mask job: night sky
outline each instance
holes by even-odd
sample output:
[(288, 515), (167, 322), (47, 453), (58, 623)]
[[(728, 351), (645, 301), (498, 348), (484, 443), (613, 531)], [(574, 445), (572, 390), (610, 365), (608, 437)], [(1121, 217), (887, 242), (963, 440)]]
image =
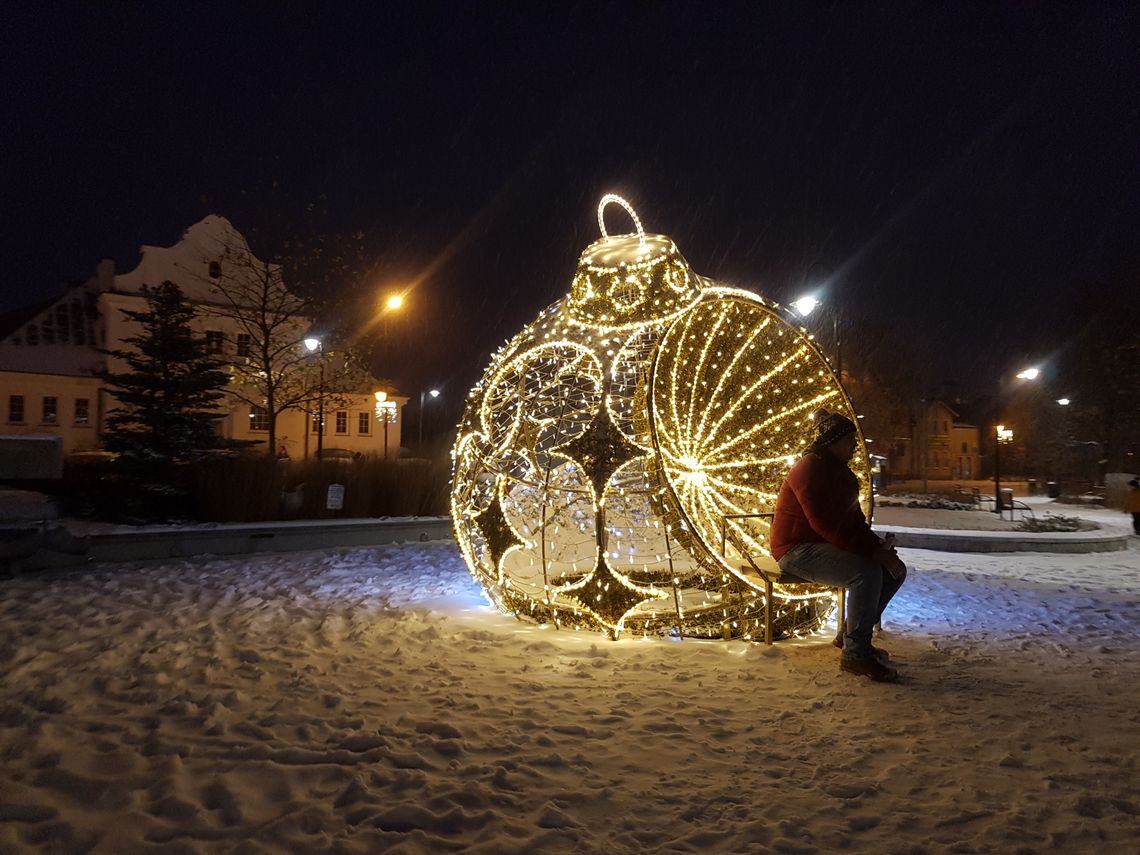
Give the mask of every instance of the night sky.
[(402, 321), (404, 335), (432, 334), (390, 372), (411, 395), (427, 383), (464, 393), (494, 349), (567, 289), (579, 251), (596, 238), (595, 204), (607, 190), (629, 197), (649, 230), (669, 234), (696, 271), (786, 302), (821, 278), (846, 316), (878, 314), (929, 356), (931, 378), (970, 382), (984, 367), (1030, 355), (1047, 329), (1063, 342), (1070, 303), (1081, 290), (1117, 288), (1140, 279), (1140, 21), (1135, 4), (473, 3), (8, 3), (0, 11), (0, 189), (4, 267), (0, 310), (56, 295), (65, 281), (89, 277), (101, 256), (115, 257), (121, 273), (137, 265), (139, 244), (169, 245), (206, 213), (224, 214), (245, 232), (299, 216), (304, 200), (321, 199), (322, 229), (360, 233), (377, 264), (360, 292), (420, 281)]

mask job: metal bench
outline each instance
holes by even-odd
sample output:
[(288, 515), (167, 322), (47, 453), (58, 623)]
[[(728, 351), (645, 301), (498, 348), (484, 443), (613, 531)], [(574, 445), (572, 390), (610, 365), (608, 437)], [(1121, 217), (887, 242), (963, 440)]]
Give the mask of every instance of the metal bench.
[[(838, 603), (838, 624), (841, 633), (845, 622), (845, 605), (846, 589), (822, 585), (782, 572), (777, 562), (767, 553), (755, 555), (738, 549), (745, 562), (737, 567), (746, 576), (754, 574), (758, 576), (764, 590), (764, 622), (765, 643), (771, 645), (773, 641), (772, 630), (772, 604), (774, 583), (795, 584), (836, 592)], [(733, 514), (721, 515), (721, 557), (727, 561), (728, 531), (729, 520), (759, 518), (772, 519), (774, 513), (756, 513), (752, 514)]]

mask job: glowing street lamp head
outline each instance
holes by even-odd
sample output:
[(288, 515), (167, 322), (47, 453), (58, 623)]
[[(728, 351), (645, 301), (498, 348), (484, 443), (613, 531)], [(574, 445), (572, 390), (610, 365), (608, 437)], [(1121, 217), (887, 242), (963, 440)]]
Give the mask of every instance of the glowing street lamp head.
[(316, 352), (321, 346), (321, 340), (314, 337), (308, 337), (303, 340), (303, 342), (306, 348), (309, 352)]
[(1036, 367), (1029, 367), (1020, 372), (1016, 375), (1017, 379), (1028, 380), (1034, 380), (1039, 376), (1040, 370)]
[(1068, 397), (1062, 397), (1064, 398), (1057, 399), (1056, 403), (1061, 406), (1066, 406), (1070, 405), (1071, 401)]
[(821, 302), (811, 296), (804, 296), (792, 302), (792, 306), (801, 317), (808, 317)]
[(404, 297), (400, 294), (392, 294), (385, 299), (385, 308), (389, 310), (398, 310), (403, 307)]
[(439, 397), (440, 393), (439, 389), (431, 389), (429, 392), (430, 397), (435, 398)]

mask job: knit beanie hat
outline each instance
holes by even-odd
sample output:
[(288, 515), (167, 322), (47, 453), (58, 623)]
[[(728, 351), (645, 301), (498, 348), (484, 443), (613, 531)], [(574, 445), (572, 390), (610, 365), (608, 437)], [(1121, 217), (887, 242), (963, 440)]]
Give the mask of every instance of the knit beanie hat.
[(813, 413), (816, 429), (816, 438), (813, 444), (818, 447), (825, 447), (856, 431), (856, 427), (853, 421), (839, 413), (820, 408)]

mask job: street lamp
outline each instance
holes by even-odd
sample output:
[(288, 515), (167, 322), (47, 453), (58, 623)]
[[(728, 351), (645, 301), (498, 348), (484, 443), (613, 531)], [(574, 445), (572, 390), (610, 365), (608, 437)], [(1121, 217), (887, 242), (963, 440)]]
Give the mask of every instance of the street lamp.
[[(842, 359), (841, 342), (839, 334), (839, 315), (838, 308), (833, 306), (831, 310), (833, 340), (835, 351), (836, 373), (842, 383)], [(814, 310), (823, 303), (812, 295), (805, 295), (793, 301), (791, 305), (800, 316), (806, 319)]]
[(315, 337), (304, 338), (304, 345), (310, 353), (319, 352), (319, 370), (318, 415), (317, 449), (316, 454), (318, 460), (322, 458), (323, 448), (324, 416), (324, 369), (323, 346), (322, 341)]
[(383, 425), (383, 459), (387, 461), (388, 453), (388, 425), (395, 418), (395, 414), (398, 406), (396, 402), (388, 400), (388, 395), (384, 390), (379, 390), (373, 393), (376, 401), (375, 408), (376, 418), (381, 421)]
[[(1002, 504), (1000, 482), (1000, 449), (1003, 442), (1007, 443), (1012, 442), (1013, 434), (1012, 429), (1006, 429), (1004, 425), (999, 423), (1001, 418), (1002, 394), (1004, 384), (999, 377), (998, 387), (995, 404), (994, 464), (995, 504), (994, 512), (1000, 516), (1002, 512)], [(1037, 367), (1029, 367), (1019, 372), (1014, 376), (1018, 379), (1031, 381), (1037, 378), (1040, 372)]]
[(438, 398), (440, 394), (439, 389), (433, 389), (429, 390), (421, 390), (420, 395), (418, 418), (418, 450), (422, 455), (423, 411), (425, 400), (425, 394), (429, 394), (432, 399)]

